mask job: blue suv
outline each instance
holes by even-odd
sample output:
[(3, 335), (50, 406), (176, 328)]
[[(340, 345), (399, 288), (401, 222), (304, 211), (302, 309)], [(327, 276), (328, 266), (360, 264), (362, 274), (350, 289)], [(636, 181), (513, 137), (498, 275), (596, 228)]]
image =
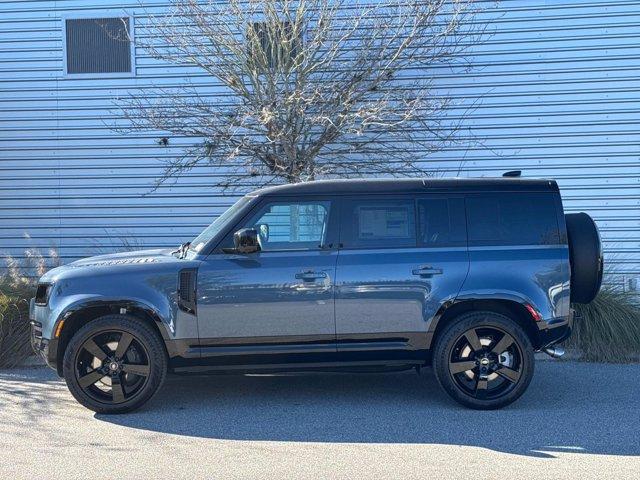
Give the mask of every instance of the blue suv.
[(502, 178), (488, 179), (335, 180), (271, 187), (244, 196), (197, 237), (175, 250), (149, 250), (91, 257), (51, 270), (41, 278), (31, 309), (32, 345), (65, 380), (71, 392), (81, 404), (99, 413), (118, 413), (133, 410), (149, 400), (160, 388), (168, 372), (180, 372), (385, 371), (432, 366), (442, 388), (461, 404), (478, 409), (502, 408), (524, 393), (533, 375), (535, 350), (559, 355), (556, 345), (570, 335), (572, 320), (571, 302), (588, 303), (600, 289), (603, 264), (599, 233), (587, 214), (564, 214), (557, 184), (550, 180)]

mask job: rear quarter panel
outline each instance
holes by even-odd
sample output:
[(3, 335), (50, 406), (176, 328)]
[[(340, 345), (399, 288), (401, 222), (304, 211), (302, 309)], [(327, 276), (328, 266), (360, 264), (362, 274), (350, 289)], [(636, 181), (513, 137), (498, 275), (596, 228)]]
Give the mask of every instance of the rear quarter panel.
[(569, 315), (569, 254), (567, 245), (540, 245), (536, 246), (481, 246), (469, 247), (470, 266), (468, 274), (457, 300), (474, 299), (509, 299), (532, 305), (541, 315), (544, 323), (551, 323)]

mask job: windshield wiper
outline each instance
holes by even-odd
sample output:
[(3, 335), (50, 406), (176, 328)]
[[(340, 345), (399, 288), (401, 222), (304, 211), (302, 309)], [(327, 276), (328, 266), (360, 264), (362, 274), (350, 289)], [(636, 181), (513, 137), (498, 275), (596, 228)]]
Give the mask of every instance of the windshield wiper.
[(170, 252), (173, 254), (177, 253), (178, 254), (178, 258), (182, 259), (186, 253), (191, 243), (192, 242), (185, 242), (179, 246), (177, 250)]

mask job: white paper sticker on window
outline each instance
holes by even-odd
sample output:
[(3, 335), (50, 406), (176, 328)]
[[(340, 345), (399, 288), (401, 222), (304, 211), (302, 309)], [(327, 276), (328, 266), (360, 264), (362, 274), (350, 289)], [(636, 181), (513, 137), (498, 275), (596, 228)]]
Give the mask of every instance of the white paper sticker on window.
[(409, 213), (407, 208), (403, 207), (359, 207), (359, 239), (366, 239), (403, 238), (409, 238)]

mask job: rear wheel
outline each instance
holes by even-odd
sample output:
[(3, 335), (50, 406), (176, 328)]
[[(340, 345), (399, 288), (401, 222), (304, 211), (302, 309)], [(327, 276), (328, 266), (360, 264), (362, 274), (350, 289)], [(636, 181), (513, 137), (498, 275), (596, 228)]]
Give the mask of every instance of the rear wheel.
[(166, 354), (159, 335), (148, 325), (125, 315), (109, 315), (95, 320), (82, 327), (72, 338), (65, 352), (63, 363), (63, 373), (70, 392), (84, 406), (99, 413), (124, 413), (138, 408), (150, 399), (157, 391), (165, 379), (167, 368)]
[(449, 325), (438, 339), (434, 349), (433, 365), (436, 376), (440, 384), (451, 397), (465, 406), (476, 409), (495, 409), (503, 407), (513, 402), (523, 394), (532, 379), (534, 368), (533, 347), (526, 333), (517, 323), (505, 316), (491, 312), (472, 312), (461, 316)]

